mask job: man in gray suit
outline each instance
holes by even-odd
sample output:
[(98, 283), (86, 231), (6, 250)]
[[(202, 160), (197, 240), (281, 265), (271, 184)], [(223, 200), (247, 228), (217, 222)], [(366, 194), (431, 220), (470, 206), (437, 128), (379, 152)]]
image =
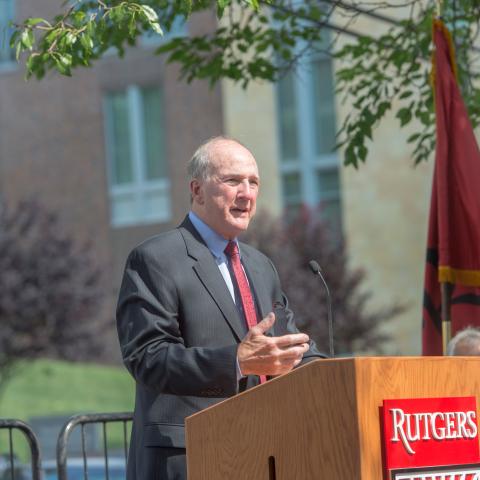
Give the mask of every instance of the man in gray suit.
[[(127, 476), (128, 480), (186, 479), (184, 418), (255, 385), (267, 376), (275, 376), (287, 373), (302, 362), (322, 356), (306, 335), (297, 331), (273, 263), (257, 250), (237, 241), (237, 236), (246, 230), (255, 211), (260, 181), (256, 162), (250, 151), (234, 140), (217, 136), (201, 146), (189, 162), (191, 211), (178, 228), (147, 240), (132, 251), (128, 258), (120, 293), (117, 312), (117, 326), (124, 363), (136, 381), (136, 400)], [(241, 261), (235, 264), (229, 248), (239, 248)], [(255, 318), (251, 324), (252, 311)]]

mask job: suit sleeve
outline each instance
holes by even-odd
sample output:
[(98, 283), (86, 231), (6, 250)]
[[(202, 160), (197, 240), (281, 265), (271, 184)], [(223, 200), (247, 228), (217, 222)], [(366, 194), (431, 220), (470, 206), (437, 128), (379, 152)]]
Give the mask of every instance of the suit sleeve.
[(153, 262), (148, 260), (144, 252), (134, 250), (128, 258), (120, 291), (117, 312), (117, 326), (123, 361), (136, 381), (157, 391), (169, 394), (216, 397), (225, 397), (233, 395), (238, 392), (238, 384), (236, 376), (236, 365), (237, 345), (217, 347), (185, 347), (179, 326), (179, 299), (175, 283)]

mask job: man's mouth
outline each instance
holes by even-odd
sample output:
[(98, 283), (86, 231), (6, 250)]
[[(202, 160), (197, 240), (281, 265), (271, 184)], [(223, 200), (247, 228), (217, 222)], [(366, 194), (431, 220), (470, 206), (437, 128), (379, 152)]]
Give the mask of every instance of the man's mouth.
[(229, 210), (233, 213), (241, 214), (250, 212), (249, 211), (249, 209), (247, 208), (234, 207)]

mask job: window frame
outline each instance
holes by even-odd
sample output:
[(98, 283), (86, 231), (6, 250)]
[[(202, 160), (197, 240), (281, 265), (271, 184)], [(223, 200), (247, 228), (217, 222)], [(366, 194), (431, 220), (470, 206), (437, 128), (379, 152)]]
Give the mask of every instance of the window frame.
[[(15, 60), (15, 54), (13, 49), (9, 47), (10, 38), (12, 31), (11, 27), (8, 26), (9, 22), (14, 21), (16, 10), (15, 0), (0, 0), (0, 7), (4, 2), (7, 7), (7, 14), (5, 18), (5, 22), (0, 21), (0, 68), (0, 72), (11, 71), (17, 69), (17, 64)], [(2, 16), (0, 8), (0, 20)]]
[[(141, 87), (137, 85), (129, 85), (125, 90), (114, 92), (106, 92), (104, 98), (105, 136), (107, 163), (107, 171), (110, 206), (110, 222), (113, 227), (122, 227), (167, 222), (172, 218), (170, 193), (171, 189), (170, 180), (168, 174), (163, 178), (157, 179), (147, 179), (146, 152), (143, 142), (145, 129), (142, 105), (142, 91), (149, 87)], [(128, 117), (128, 129), (130, 137), (130, 148), (129, 157), (131, 162), (133, 179), (131, 183), (115, 184), (114, 175), (115, 168), (114, 159), (115, 137), (113, 131), (113, 123), (112, 114), (108, 100), (108, 95), (114, 93), (122, 93), (126, 94)], [(134, 217), (120, 218), (115, 218), (115, 202), (127, 197), (132, 197), (132, 206), (136, 213)], [(163, 196), (164, 208), (155, 209), (154, 213), (149, 213), (146, 207), (149, 194), (156, 193)]]
[[(293, 73), (293, 84), (296, 115), (295, 133), (297, 137), (298, 156), (294, 158), (283, 157), (281, 138), (282, 133), (281, 124), (281, 100), (278, 94), (278, 84), (277, 88), (277, 103), (278, 113), (277, 118), (278, 146), (280, 154), (279, 169), (283, 208), (287, 208), (294, 205), (286, 202), (287, 197), (284, 189), (283, 178), (284, 174), (298, 173), (300, 177), (300, 202), (310, 207), (316, 207), (323, 201), (341, 200), (341, 191), (340, 186), (336, 195), (329, 193), (327, 198), (322, 198), (322, 192), (318, 190), (317, 173), (338, 170), (339, 164), (338, 154), (334, 151), (323, 154), (316, 154), (316, 134), (315, 113), (316, 103), (312, 101), (314, 93), (314, 77), (313, 70), (316, 61), (328, 58), (326, 54), (316, 53), (305, 58), (298, 62), (297, 68)], [(335, 114), (333, 119), (336, 125)]]

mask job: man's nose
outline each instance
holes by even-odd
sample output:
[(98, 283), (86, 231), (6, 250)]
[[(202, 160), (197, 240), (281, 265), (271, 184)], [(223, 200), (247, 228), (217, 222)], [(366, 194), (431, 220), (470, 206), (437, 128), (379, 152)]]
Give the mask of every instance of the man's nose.
[(249, 181), (247, 179), (239, 184), (239, 186), (238, 195), (244, 198), (246, 198), (250, 199), (254, 197), (255, 193), (254, 188), (251, 186)]

